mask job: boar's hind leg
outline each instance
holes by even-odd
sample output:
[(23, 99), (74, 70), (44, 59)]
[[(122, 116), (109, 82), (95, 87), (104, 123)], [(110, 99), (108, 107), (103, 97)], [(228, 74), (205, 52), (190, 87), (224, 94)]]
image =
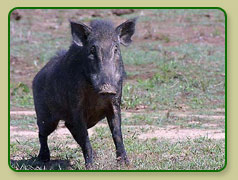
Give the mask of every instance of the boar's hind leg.
[(129, 165), (129, 161), (127, 157), (123, 142), (122, 134), (121, 129), (121, 116), (120, 107), (115, 105), (114, 104), (112, 114), (108, 115), (107, 118), (108, 123), (111, 131), (114, 143), (116, 147), (116, 152), (117, 160), (119, 163), (123, 162), (127, 165)]
[(86, 125), (82, 119), (82, 117), (76, 114), (76, 115), (73, 116), (72, 121), (66, 121), (65, 125), (69, 130), (76, 141), (80, 146), (83, 152), (84, 157), (85, 161), (86, 168), (89, 169), (92, 167), (93, 158), (92, 155), (92, 148), (89, 139), (87, 130), (87, 126)]
[(42, 113), (39, 115), (37, 115), (37, 122), (39, 129), (39, 135), (40, 147), (40, 151), (38, 157), (38, 159), (44, 162), (46, 162), (50, 160), (50, 154), (47, 141), (48, 137), (57, 127), (59, 120), (57, 120), (53, 119), (50, 113)]

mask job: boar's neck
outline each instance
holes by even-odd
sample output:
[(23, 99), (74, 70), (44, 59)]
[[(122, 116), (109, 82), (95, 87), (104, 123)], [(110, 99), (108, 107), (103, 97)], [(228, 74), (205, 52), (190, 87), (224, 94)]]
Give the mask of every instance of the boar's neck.
[(82, 65), (83, 61), (81, 60), (85, 57), (84, 56), (82, 48), (75, 45), (71, 45), (65, 57), (62, 62), (64, 66), (66, 71), (67, 71), (69, 75), (74, 77), (81, 74), (82, 72)]

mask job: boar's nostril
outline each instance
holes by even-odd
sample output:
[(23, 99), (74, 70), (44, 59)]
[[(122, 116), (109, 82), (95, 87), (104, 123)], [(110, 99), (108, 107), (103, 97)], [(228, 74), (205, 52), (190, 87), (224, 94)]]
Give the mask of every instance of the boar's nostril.
[(100, 87), (99, 94), (107, 95), (105, 94), (108, 94), (115, 95), (116, 93), (116, 89), (112, 86), (109, 84), (104, 84)]

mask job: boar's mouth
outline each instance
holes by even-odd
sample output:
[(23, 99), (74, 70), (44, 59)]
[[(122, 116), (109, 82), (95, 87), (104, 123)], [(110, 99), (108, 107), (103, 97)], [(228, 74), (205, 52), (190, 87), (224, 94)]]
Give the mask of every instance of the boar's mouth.
[(102, 95), (116, 95), (116, 88), (113, 86), (109, 84), (102, 84), (104, 85), (100, 86), (99, 91), (98, 93)]

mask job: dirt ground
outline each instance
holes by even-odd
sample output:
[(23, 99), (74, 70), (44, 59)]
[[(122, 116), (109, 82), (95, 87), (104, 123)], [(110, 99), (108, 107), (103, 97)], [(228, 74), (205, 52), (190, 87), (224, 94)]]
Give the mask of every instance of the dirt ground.
[[(155, 138), (160, 139), (162, 138), (171, 140), (172, 141), (177, 141), (182, 140), (193, 139), (201, 137), (205, 137), (213, 139), (225, 139), (225, 132), (221, 129), (217, 127), (217, 124), (208, 123), (204, 126), (216, 128), (217, 129), (185, 129), (178, 126), (171, 125), (161, 128), (151, 125), (146, 125), (147, 128), (152, 130), (148, 132), (139, 134), (138, 138), (142, 140)], [(212, 120), (221, 119), (225, 119), (225, 116), (221, 114), (219, 115), (204, 115), (194, 114), (194, 112), (175, 112), (172, 116), (181, 117), (190, 117), (203, 118)], [(33, 137), (37, 138), (38, 134), (36, 131), (22, 130), (16, 127), (10, 126), (11, 136), (12, 136), (11, 140), (14, 141), (14, 135), (29, 137)], [(65, 137), (71, 134), (70, 133), (62, 121), (58, 126), (57, 130), (55, 131), (54, 136)], [(10, 111), (11, 116), (17, 116), (22, 115), (31, 116), (35, 116), (35, 111)], [(92, 128), (88, 129), (89, 136), (92, 136), (95, 132), (95, 128), (100, 127), (105, 127), (108, 125), (103, 123), (99, 123)], [(139, 113), (135, 112), (127, 112), (123, 115), (128, 118)], [(216, 109), (215, 112), (224, 112), (224, 109)], [(131, 125), (126, 127), (141, 128), (137, 125), (131, 126)], [(193, 122), (189, 122), (192, 123), (199, 123), (195, 121)], [(162, 114), (166, 112), (161, 112)]]

